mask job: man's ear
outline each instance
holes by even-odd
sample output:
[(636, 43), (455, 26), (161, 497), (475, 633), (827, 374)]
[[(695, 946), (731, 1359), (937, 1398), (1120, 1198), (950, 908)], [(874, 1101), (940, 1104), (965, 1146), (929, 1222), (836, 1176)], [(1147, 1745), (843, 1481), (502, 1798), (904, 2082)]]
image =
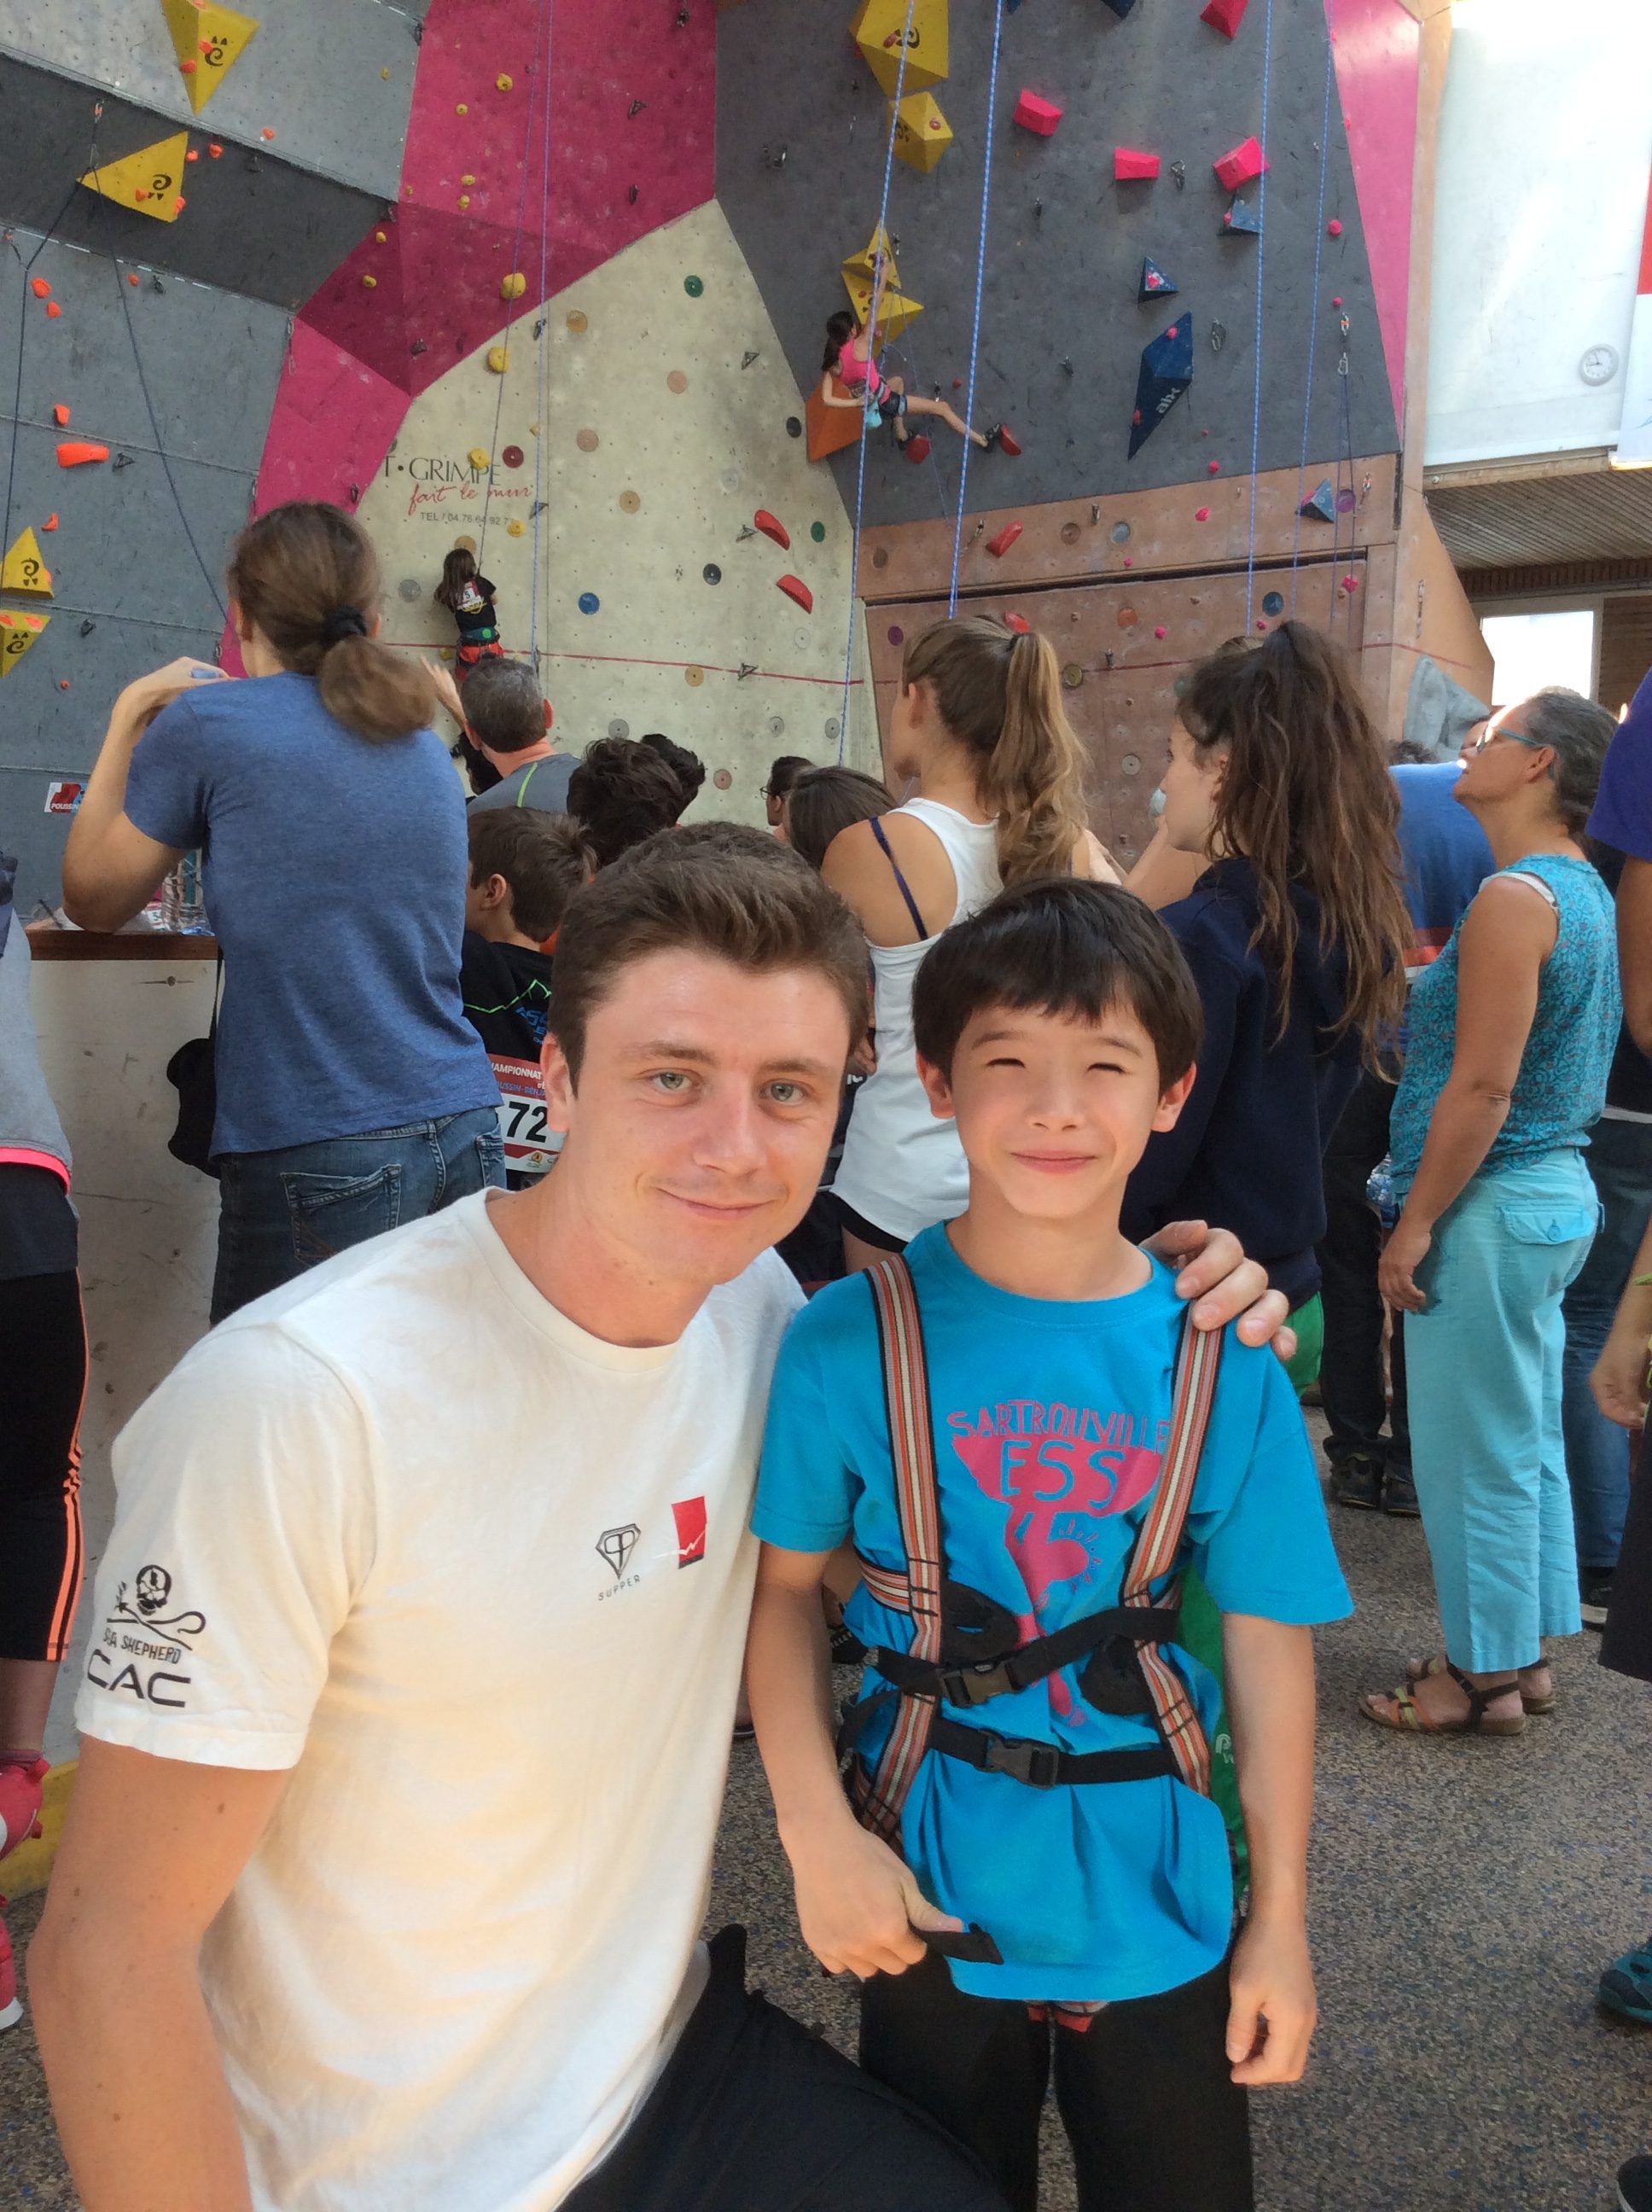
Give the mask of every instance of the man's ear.
[(228, 617), (234, 635), (242, 645), (247, 644), (252, 635), (253, 626), (238, 600), (232, 596), (228, 602)]
[(1175, 1126), (1195, 1081), (1197, 1072), (1196, 1065), (1189, 1067), (1182, 1077), (1165, 1089), (1161, 1097), (1151, 1126), (1155, 1132), (1166, 1132)]
[(545, 1094), (548, 1126), (566, 1133), (572, 1128), (575, 1105), (575, 1085), (566, 1058), (555, 1034), (548, 1030), (542, 1048), (540, 1061)]
[(920, 1077), (929, 1099), (932, 1115), (938, 1119), (952, 1119), (956, 1114), (950, 1077), (937, 1066), (919, 1056), (916, 1063)]

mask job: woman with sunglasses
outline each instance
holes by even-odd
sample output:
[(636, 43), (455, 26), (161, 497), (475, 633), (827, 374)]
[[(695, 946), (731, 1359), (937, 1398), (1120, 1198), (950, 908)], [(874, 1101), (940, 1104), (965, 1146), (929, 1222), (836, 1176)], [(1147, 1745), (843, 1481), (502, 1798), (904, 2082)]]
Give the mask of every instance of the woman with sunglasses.
[(1408, 1057), (1392, 1115), (1392, 1174), (1401, 1211), (1381, 1263), (1380, 1285), (1388, 1304), (1404, 1313), (1414, 1477), (1434, 1571), (1445, 1652), (1410, 1664), (1406, 1685), (1361, 1699), (1364, 1716), (1388, 1729), (1512, 1735), (1555, 1702), (1541, 1639), (1581, 1631), (1576, 1553), (1561, 1424), (1562, 1297), (1588, 1255), (1600, 1212), (1581, 1148), (1601, 1109), (1621, 1012), (1612, 898), (1581, 843), (1614, 726), (1604, 709), (1558, 688), (1494, 714), (1465, 762), (1455, 795), (1480, 822), (1497, 863), (1436, 962), (1417, 979), (1410, 998)]

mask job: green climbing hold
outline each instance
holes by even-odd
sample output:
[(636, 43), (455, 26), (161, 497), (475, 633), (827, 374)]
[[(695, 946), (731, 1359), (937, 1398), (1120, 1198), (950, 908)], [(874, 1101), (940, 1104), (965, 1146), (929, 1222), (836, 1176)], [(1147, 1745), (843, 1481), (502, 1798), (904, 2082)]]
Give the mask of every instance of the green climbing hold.
[(702, 295), (704, 289), (703, 280), (698, 275), (689, 275), (684, 280), (684, 289), (689, 296), (697, 298)]
[(817, 520), (811, 525), (811, 538), (817, 543), (823, 542), (826, 535), (826, 529), (823, 522)]

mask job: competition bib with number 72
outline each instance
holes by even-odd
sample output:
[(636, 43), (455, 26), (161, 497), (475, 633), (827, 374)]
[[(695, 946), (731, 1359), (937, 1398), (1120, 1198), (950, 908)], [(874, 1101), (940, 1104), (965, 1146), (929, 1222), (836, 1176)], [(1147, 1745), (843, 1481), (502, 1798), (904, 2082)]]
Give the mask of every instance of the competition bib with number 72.
[(490, 1063), (500, 1088), (499, 1119), (507, 1171), (530, 1176), (541, 1176), (552, 1166), (563, 1142), (563, 1132), (548, 1128), (542, 1072), (538, 1062), (490, 1054)]

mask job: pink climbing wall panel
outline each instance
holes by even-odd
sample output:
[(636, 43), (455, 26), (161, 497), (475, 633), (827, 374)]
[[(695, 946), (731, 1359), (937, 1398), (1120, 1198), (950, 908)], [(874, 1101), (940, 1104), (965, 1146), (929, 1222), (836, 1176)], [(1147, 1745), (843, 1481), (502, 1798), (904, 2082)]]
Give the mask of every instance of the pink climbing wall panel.
[[(282, 386), (258, 477), (258, 507), (296, 495), (349, 499), (349, 485), (369, 481), (397, 431), (406, 401), (489, 338), (509, 340), (508, 324), (535, 317), (539, 303), (658, 227), (708, 201), (714, 186), (714, 24), (711, 9), (694, 7), (683, 24), (657, 0), (434, 0), (424, 25), (398, 204), (307, 301), (295, 332), (295, 367)], [(506, 302), (500, 279), (515, 270), (527, 279), (522, 297)], [(357, 396), (346, 362), (367, 373)]]
[(1421, 27), (1398, 0), (1325, 0), (1333, 39), (1338, 91), (1345, 117), (1384, 353), (1397, 416), (1402, 424), (1420, 58)]

